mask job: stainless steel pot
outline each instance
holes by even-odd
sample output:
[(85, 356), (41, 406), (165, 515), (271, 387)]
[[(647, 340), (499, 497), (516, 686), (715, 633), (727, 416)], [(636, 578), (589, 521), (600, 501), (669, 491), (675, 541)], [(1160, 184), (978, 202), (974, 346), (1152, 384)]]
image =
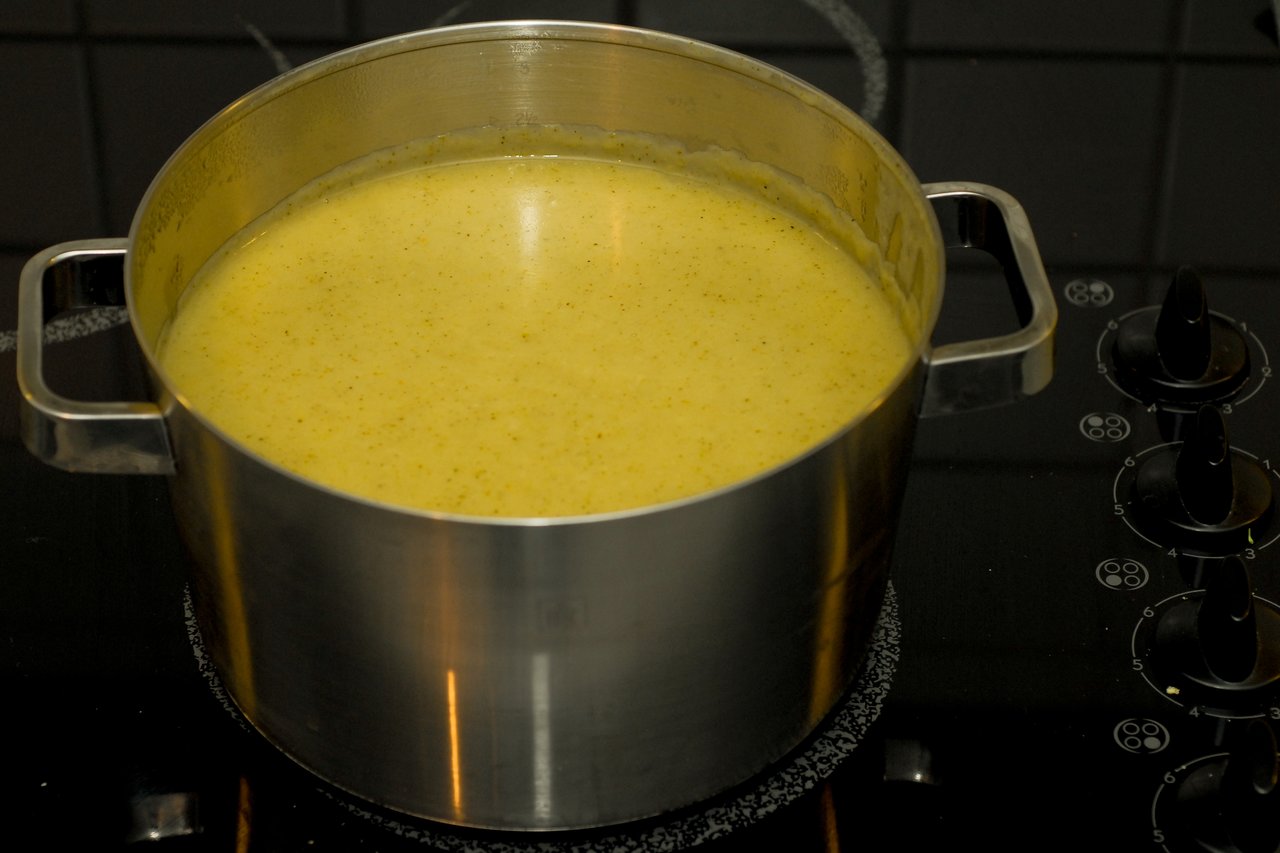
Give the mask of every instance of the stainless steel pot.
[[(1007, 402), (1039, 390), (1050, 378), (1056, 310), (1022, 209), (999, 189), (963, 184), (920, 185), (897, 153), (850, 109), (781, 71), (725, 50), (666, 34), (579, 23), (513, 22), (429, 30), (356, 47), (292, 71), (239, 99), (193, 135), (159, 172), (136, 213), (128, 238), (56, 245), (32, 259), (22, 273), (18, 362), (26, 442), (35, 456), (76, 471), (168, 474), (177, 523), (192, 556), (192, 586), (202, 635), (225, 685), (245, 716), (285, 753), (342, 789), (405, 813), (466, 825), (507, 828), (568, 828), (627, 821), (693, 803), (749, 778), (798, 745), (829, 712), (856, 673), (881, 602), (916, 417)], [(663, 135), (695, 148), (723, 146), (797, 176), (853, 215), (897, 271), (897, 299), (917, 357), (878, 401), (825, 444), (771, 471), (707, 495), (635, 511), (576, 518), (478, 519), (404, 510), (337, 493), (279, 469), (225, 435), (189, 407), (155, 363), (156, 339), (192, 273), (233, 233), (311, 179), (368, 152), (464, 127), (567, 123)], [(153, 375), (155, 402), (87, 403), (60, 398), (42, 380), (40, 327), (60, 311), (123, 302)], [(932, 348), (929, 340), (943, 294), (944, 247), (981, 247), (1003, 260), (1026, 327), (1006, 337)]]

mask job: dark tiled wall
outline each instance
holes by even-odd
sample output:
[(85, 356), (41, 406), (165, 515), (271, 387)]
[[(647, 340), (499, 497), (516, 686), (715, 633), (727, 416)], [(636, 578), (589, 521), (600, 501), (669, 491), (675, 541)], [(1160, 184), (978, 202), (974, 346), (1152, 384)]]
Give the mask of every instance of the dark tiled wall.
[[(1038, 236), (1050, 271), (1110, 266), (1134, 272), (1192, 255), (1197, 263), (1267, 272), (1280, 270), (1280, 157), (1256, 155), (1280, 147), (1280, 52), (1269, 33), (1271, 0), (898, 0), (848, 0), (883, 48), (889, 72), (889, 98), (876, 123), (925, 180), (966, 179), (992, 182), (1016, 194), (1033, 215), (1053, 211), (1056, 227)], [(182, 140), (224, 105), (280, 71), (354, 43), (435, 24), (519, 17), (569, 18), (620, 22), (673, 31), (743, 50), (809, 80), (860, 109), (864, 79), (847, 42), (817, 7), (841, 7), (839, 0), (741, 0), (732, 3), (665, 0), (5, 0), (0, 5), (0, 142), (5, 156), (0, 159), (0, 290), (0, 328), (12, 328), (12, 284), (25, 257), (46, 245), (74, 238), (123, 235), (147, 182)], [(1256, 212), (1247, 221), (1232, 214), (1243, 201)]]

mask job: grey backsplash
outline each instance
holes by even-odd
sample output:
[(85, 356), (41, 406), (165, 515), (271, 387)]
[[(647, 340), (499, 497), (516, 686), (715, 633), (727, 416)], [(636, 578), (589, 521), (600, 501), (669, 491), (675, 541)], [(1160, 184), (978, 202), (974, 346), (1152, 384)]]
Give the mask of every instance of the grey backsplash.
[[(671, 31), (738, 49), (797, 74), (861, 110), (867, 78), (849, 39), (832, 21), (845, 8), (874, 36), (884, 57), (888, 95), (874, 121), (924, 180), (961, 179), (996, 183), (1020, 198), (1032, 216), (1051, 205), (1071, 212), (1072, 226), (1038, 236), (1050, 273), (1106, 265), (1134, 272), (1176, 262), (1175, 254), (1257, 275), (1280, 271), (1280, 179), (1273, 156), (1260, 163), (1249, 152), (1280, 144), (1280, 87), (1269, 0), (936, 0), (741, 0), (732, 3), (671, 0), (232, 0), (0, 0), (0, 189), (0, 329), (12, 327), (17, 273), (28, 256), (48, 245), (70, 239), (124, 235), (147, 183), (184, 138), (229, 102), (280, 71), (359, 42), (442, 24), (514, 18), (552, 18), (618, 22)], [(1036, 102), (1079, 87), (1096, 87), (1090, 100), (1075, 98), (1049, 122)], [(1215, 163), (1212, 169), (1169, 168), (1171, 149)], [(1231, 217), (1241, 196), (1275, 217)], [(1115, 63), (1128, 65), (1117, 79)]]

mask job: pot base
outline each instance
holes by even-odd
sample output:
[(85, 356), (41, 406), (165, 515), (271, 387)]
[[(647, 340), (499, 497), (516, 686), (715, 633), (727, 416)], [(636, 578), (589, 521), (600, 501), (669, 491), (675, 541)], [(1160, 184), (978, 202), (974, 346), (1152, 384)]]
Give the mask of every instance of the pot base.
[[(681, 850), (739, 832), (806, 794), (834, 773), (864, 741), (881, 712), (890, 688), (899, 654), (901, 627), (895, 590), (890, 581), (862, 666), (851, 687), (829, 716), (806, 741), (770, 769), (717, 797), (667, 814), (625, 825), (624, 833), (617, 826), (595, 830), (510, 832), (485, 831), (485, 849), (506, 853), (581, 853), (594, 850)], [(474, 850), (475, 832), (412, 817), (369, 803), (291, 762), (290, 766), (306, 773), (315, 783), (314, 792), (339, 809), (405, 840), (424, 843), (443, 851)], [(188, 591), (183, 604), (188, 636), (198, 668), (216, 699), (239, 726), (261, 741), (263, 737), (236, 707), (207, 653)]]

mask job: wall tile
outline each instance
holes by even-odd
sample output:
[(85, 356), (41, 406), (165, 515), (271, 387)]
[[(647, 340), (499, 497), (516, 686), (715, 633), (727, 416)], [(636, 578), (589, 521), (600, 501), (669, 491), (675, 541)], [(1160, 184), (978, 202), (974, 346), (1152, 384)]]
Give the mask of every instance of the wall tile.
[(1280, 65), (1264, 66), (1188, 66), (1180, 78), (1179, 124), (1172, 135), (1173, 161), (1168, 232), (1159, 250), (1165, 263), (1244, 265), (1280, 271)]
[(888, 0), (864, 0), (860, 2), (816, 2), (812, 5), (804, 0), (743, 0), (731, 4), (696, 2), (681, 0), (642, 0), (637, 5), (637, 23), (642, 26), (676, 33), (732, 47), (772, 46), (847, 47), (847, 41), (828, 16), (815, 10), (814, 6), (848, 10), (855, 15), (883, 44), (889, 40), (893, 31), (893, 3)]
[[(869, 115), (864, 109), (868, 97), (864, 85), (866, 78), (865, 69), (854, 54), (819, 55), (799, 52), (791, 53), (764, 51), (753, 51), (754, 57), (790, 73), (822, 90), (869, 119), (876, 118), (872, 123), (878, 127), (883, 123), (884, 113), (883, 106), (877, 116)], [(888, 96), (894, 96), (891, 89)]]
[(17, 285), (21, 270), (33, 252), (0, 252), (0, 336), (15, 330), (17, 313)]
[(0, 33), (45, 34), (69, 34), (76, 30), (76, 18), (73, 0), (5, 0), (0, 5)]
[[(177, 147), (198, 127), (239, 96), (277, 75), (275, 67), (265, 52), (253, 44), (201, 45), (156, 44), (104, 44), (95, 49), (92, 63), (98, 79), (97, 99), (101, 118), (109, 224), (115, 233), (125, 234), (133, 213), (151, 179)], [(296, 64), (310, 57), (294, 52), (290, 57)]]
[(1066, 3), (1055, 0), (911, 0), (907, 47), (951, 48), (998, 47), (1013, 50), (1043, 51), (1048, 50), (1160, 53), (1169, 47), (1175, 11), (1181, 0), (1076, 0)]
[(11, 43), (0, 49), (0, 78), (12, 83), (0, 88), (0, 114), (5, 118), (0, 130), (0, 184), (4, 189), (5, 202), (0, 208), (0, 240), (9, 245), (34, 246), (80, 237), (98, 236), (98, 191), (91, 160), (92, 147), (82, 80), (82, 57), (79, 48), (71, 44)]
[[(1034, 230), (1037, 211), (1053, 211), (1055, 220), (1070, 224), (1036, 234), (1047, 264), (1146, 263), (1156, 181), (1154, 159), (1159, 143), (1162, 67), (1159, 63), (1127, 63), (1119, 70), (1107, 63), (1012, 60), (971, 61), (937, 58), (910, 60), (907, 65), (900, 148), (922, 181), (971, 180), (993, 184), (1015, 195), (1027, 210)], [(1046, 121), (1042, 104), (1047, 101), (1061, 104)]]
[(1184, 48), (1187, 53), (1195, 55), (1255, 56), (1280, 58), (1280, 50), (1276, 38), (1276, 6), (1269, 0), (1188, 0), (1189, 4), (1184, 37)]
[(249, 0), (86, 0), (85, 7), (88, 30), (94, 34), (138, 36), (240, 36), (246, 33), (245, 23), (249, 22), (270, 38), (346, 38), (347, 31), (344, 0), (271, 0), (264, 2)]
[(618, 20), (619, 3), (614, 0), (463, 0), (365, 0), (361, 9), (358, 33), (362, 39), (386, 36), (449, 24), (501, 20), (534, 18), (614, 22)]

